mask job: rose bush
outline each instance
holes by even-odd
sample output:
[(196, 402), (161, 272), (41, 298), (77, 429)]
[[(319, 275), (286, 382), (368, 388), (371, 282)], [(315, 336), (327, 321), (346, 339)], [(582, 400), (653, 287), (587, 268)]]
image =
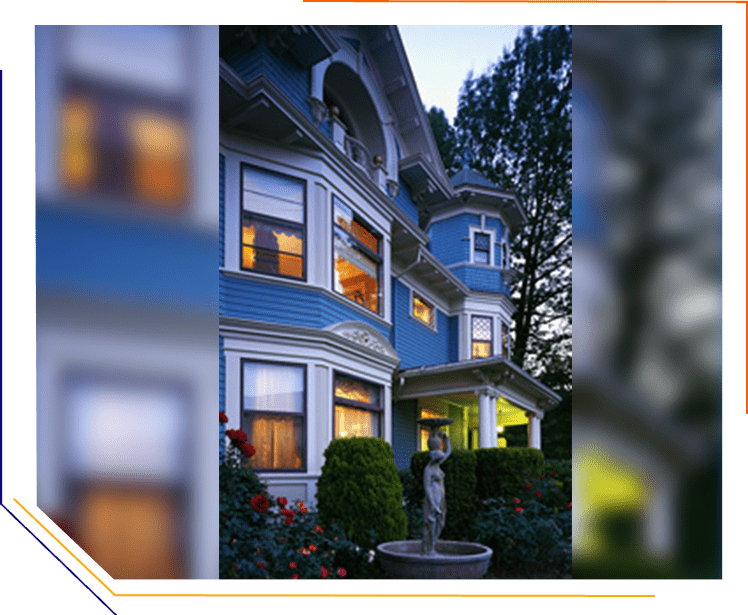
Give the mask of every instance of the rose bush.
[(323, 526), (316, 514), (301, 501), (291, 505), (286, 497), (279, 497), (273, 502), (268, 495), (267, 488), (245, 461), (256, 452), (247, 441), (246, 434), (240, 430), (226, 430), (225, 434), (231, 439), (219, 467), (219, 578), (249, 579), (255, 578), (317, 579), (354, 578), (383, 578), (383, 573), (373, 555), (347, 539), (343, 531), (335, 525)]

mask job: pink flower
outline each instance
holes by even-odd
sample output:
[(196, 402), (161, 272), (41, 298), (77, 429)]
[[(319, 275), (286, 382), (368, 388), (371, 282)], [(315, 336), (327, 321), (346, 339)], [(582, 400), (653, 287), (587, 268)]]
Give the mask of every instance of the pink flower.
[(341, 578), (346, 576), (347, 573), (345, 569), (344, 568), (340, 568), (338, 571), (338, 576), (342, 577)]
[(297, 564), (295, 562), (291, 562), (289, 565), (289, 568), (294, 569), (298, 568), (297, 567)]
[(518, 504), (520, 503), (520, 499), (515, 497), (514, 499), (513, 497), (513, 503)]

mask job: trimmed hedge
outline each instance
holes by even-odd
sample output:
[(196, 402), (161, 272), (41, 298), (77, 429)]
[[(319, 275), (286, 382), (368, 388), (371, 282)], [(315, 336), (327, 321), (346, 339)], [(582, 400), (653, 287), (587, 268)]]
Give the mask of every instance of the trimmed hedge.
[[(466, 534), (476, 513), (477, 508), (476, 485), (476, 458), (475, 451), (453, 450), (450, 456), (441, 466), (445, 476), (446, 505), (447, 509), (445, 527), (440, 538), (446, 540), (461, 540), (469, 538)], [(412, 487), (412, 504), (421, 505), (425, 497), (425, 492), (423, 482), (423, 473), (429, 458), (429, 451), (421, 451), (413, 454), (411, 458), (411, 469), (414, 479)]]
[(405, 539), (407, 532), (407, 519), (402, 506), (403, 491), (391, 446), (381, 438), (355, 437), (354, 438), (333, 440), (324, 452), (325, 461), (317, 485), (317, 511), (323, 525), (337, 524), (343, 529), (348, 539), (367, 548), (372, 548), (378, 543)]
[(559, 487), (567, 501), (572, 501), (572, 465), (571, 460), (555, 459), (546, 459), (544, 472), (547, 478), (553, 478), (557, 483), (561, 483)]
[(544, 456), (540, 450), (524, 448), (491, 448), (475, 450), (476, 464), (477, 495), (480, 500), (503, 498), (507, 500), (520, 494), (523, 490), (526, 483), (537, 479), (544, 469)]

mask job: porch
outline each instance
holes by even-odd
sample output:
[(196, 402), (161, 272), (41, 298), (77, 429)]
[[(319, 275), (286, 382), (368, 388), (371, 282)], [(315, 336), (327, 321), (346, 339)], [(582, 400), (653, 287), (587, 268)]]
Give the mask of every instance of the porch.
[(425, 430), (421, 430), (416, 422), (419, 418), (444, 417), (453, 419), (453, 423), (445, 428), (455, 449), (497, 448), (507, 445), (503, 433), (508, 426), (528, 425), (527, 447), (541, 449), (541, 422), (546, 413), (560, 402), (559, 396), (510, 361), (499, 356), (485, 358), (400, 371), (397, 375), (394, 387), (393, 446), (397, 467), (408, 468), (410, 456), (414, 451), (425, 450)]

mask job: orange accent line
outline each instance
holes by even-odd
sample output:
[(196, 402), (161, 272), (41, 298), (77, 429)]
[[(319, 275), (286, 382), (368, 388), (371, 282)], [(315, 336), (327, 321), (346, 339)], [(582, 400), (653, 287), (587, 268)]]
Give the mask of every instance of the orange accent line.
[(665, 4), (688, 3), (710, 4), (723, 3), (746, 4), (748, 0), (301, 0), (305, 2), (328, 3), (338, 2), (357, 3), (598, 3), (602, 4), (615, 3), (652, 3)]

